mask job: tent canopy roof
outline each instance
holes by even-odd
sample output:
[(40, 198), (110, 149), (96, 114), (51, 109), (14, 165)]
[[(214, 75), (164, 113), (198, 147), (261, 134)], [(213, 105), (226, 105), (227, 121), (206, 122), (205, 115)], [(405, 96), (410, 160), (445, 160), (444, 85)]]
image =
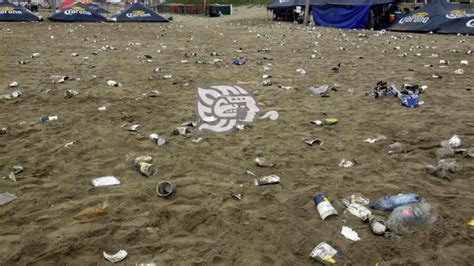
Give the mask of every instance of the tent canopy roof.
[(48, 19), (52, 21), (67, 22), (106, 22), (107, 18), (94, 11), (84, 4), (80, 3), (76, 3), (76, 4), (66, 7), (63, 11), (59, 12), (48, 18)]
[(168, 20), (155, 12), (149, 8), (140, 3), (135, 3), (130, 6), (126, 8), (121, 12), (117, 14), (113, 15), (113, 20), (120, 22), (168, 22)]
[[(358, 6), (367, 5), (369, 6), (387, 4), (394, 3), (396, 0), (310, 0), (310, 5), (335, 5)], [(276, 0), (267, 5), (267, 9), (273, 10), (282, 9), (287, 9), (292, 8), (296, 6), (305, 6), (306, 0)]]
[(21, 6), (19, 6), (10, 2), (4, 1), (5, 2), (0, 2), (0, 21), (38, 21), (41, 19), (40, 18), (30, 12), (30, 11), (25, 8)]
[(352, 6), (356, 6), (369, 5), (367, 6), (380, 5), (393, 3), (396, 1), (394, 0), (312, 0), (311, 3), (313, 5), (326, 5), (324, 4), (333, 5), (341, 5)]
[(474, 34), (474, 24), (472, 27), (469, 21), (474, 20), (474, 10), (467, 9), (460, 5), (449, 3), (443, 0), (434, 0), (433, 2), (409, 13), (403, 17), (389, 28), (389, 30), (397, 31), (418, 32), (435, 32), (457, 34), (455, 33), (470, 34)]

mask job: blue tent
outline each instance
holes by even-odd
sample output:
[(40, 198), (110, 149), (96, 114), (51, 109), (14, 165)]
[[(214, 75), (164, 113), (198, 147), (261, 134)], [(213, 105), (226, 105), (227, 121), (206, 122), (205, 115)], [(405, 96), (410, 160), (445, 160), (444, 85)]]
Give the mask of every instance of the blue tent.
[(460, 33), (463, 34), (474, 34), (474, 12), (459, 5), (449, 3), (443, 0), (436, 0), (421, 8), (407, 14), (389, 28), (389, 30), (397, 31), (420, 32), (432, 32), (454, 34)]
[(52, 21), (65, 22), (106, 22), (107, 18), (94, 11), (85, 5), (81, 3), (76, 3), (76, 4), (69, 6), (62, 11), (57, 13), (47, 19)]
[(21, 6), (16, 5), (12, 3), (8, 2), (4, 1), (6, 2), (0, 2), (0, 21), (38, 21), (41, 19), (40, 18), (33, 14), (28, 10), (25, 8)]
[(370, 10), (373, 6), (390, 4), (395, 2), (395, 0), (311, 0), (313, 19), (316, 25), (340, 28), (360, 29), (369, 27), (369, 18)]
[(461, 16), (457, 18), (453, 18), (453, 20), (448, 23), (444, 24), (437, 32), (438, 33), (451, 34), (465, 34), (474, 35), (474, 11), (465, 14), (465, 16)]
[(140, 3), (134, 3), (134, 4), (126, 8), (121, 12), (113, 16), (113, 20), (119, 22), (168, 22), (168, 20), (158, 14), (149, 8)]

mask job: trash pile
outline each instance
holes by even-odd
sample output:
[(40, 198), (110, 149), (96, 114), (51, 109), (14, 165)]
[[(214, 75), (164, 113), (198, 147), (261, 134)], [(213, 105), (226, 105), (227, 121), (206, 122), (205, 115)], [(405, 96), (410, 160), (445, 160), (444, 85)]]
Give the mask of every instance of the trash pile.
[[(279, 101), (277, 94), (281, 93), (293, 94), (285, 99), (301, 101), (303, 107), (302, 98), (312, 95), (311, 99), (325, 98), (320, 101), (332, 106), (339, 97), (351, 96), (340, 89), (343, 85), (336, 84), (331, 80), (320, 77), (316, 67), (320, 59), (327, 59), (323, 49), (311, 49), (319, 46), (319, 42), (314, 42), (305, 47), (311, 55), (303, 57), (315, 64), (291, 65), (291, 74), (277, 75), (283, 65), (276, 65), (284, 60), (268, 57), (273, 49), (267, 47), (259, 49), (259, 59), (254, 60), (253, 55), (242, 48), (233, 51), (241, 56), (224, 57), (224, 53), (212, 52), (206, 46), (204, 54), (212, 56), (207, 59), (200, 52), (188, 51), (174, 61), (183, 69), (187, 67), (208, 68), (218, 76), (217, 70), (222, 67), (232, 71), (242, 71), (243, 84), (258, 84), (262, 86), (262, 97), (269, 95), (267, 101), (253, 103), (259, 106), (271, 106), (272, 102)], [(363, 240), (369, 231), (376, 236), (383, 236), (390, 238), (408, 237), (411, 233), (427, 229), (437, 221), (437, 210), (418, 194), (410, 193), (386, 196), (372, 202), (362, 194), (358, 193), (339, 199), (330, 199), (318, 191), (312, 198), (321, 219), (326, 225), (341, 226), (341, 235), (346, 239), (354, 242)], [(171, 139), (175, 138), (181, 141), (190, 141), (196, 145), (205, 139), (201, 137), (190, 139), (198, 128), (198, 122), (194, 121), (171, 125), (168, 135), (149, 130), (144, 138), (139, 132), (144, 128), (137, 120), (144, 122), (149, 119), (120, 113), (126, 119), (115, 124), (119, 131), (135, 136), (139, 140), (146, 140), (148, 146), (160, 152), (173, 146)], [(460, 136), (454, 135), (450, 139), (442, 141), (436, 148), (437, 165), (426, 165), (426, 171), (433, 176), (449, 179), (452, 175), (462, 170), (456, 159), (474, 158), (474, 147), (462, 147)], [(303, 147), (316, 153), (324, 151), (328, 145), (333, 145), (338, 153), (345, 150), (342, 140), (335, 145), (326, 137), (335, 136), (343, 132), (342, 124), (349, 120), (345, 114), (340, 116), (341, 121), (322, 112), (319, 119), (303, 123), (313, 131), (329, 133), (322, 139), (305, 133), (297, 142)], [(192, 77), (184, 77), (178, 71), (172, 72), (164, 57), (141, 53), (133, 56), (133, 62), (147, 65), (148, 80), (159, 79), (160, 84), (168, 82), (179, 88), (188, 86), (197, 75), (193, 73), (184, 73)], [(373, 90), (365, 94), (379, 99), (384, 97), (397, 98), (404, 107), (414, 108), (422, 105), (421, 94), (425, 93), (428, 87), (404, 82), (400, 90), (394, 84), (390, 85), (385, 81), (378, 81)], [(277, 188), (282, 187), (283, 179), (273, 171), (277, 169), (276, 164), (261, 156), (257, 157), (252, 161), (257, 167), (256, 174), (250, 171), (244, 173), (250, 177), (252, 189), (261, 190), (272, 185)], [(157, 171), (156, 156), (134, 154), (127, 157), (127, 166), (137, 178), (141, 176), (142, 180), (150, 180), (163, 170)], [(109, 199), (104, 199), (87, 207), (83, 206), (68, 218), (82, 222), (94, 221), (110, 214)], [(309, 255), (323, 263), (344, 263), (347, 256), (326, 242), (320, 242)], [(332, 53), (342, 53), (361, 48), (356, 41), (368, 44), (366, 31), (359, 33), (353, 43), (348, 37), (349, 33), (340, 31), (334, 41), (344, 42), (343, 46), (331, 46), (328, 56)], [(94, 73), (93, 77), (108, 93), (119, 92), (125, 93), (133, 84), (123, 76), (123, 82)], [(91, 190), (105, 190), (109, 187), (122, 185), (125, 179), (105, 174), (91, 180), (87, 184)], [(166, 180), (158, 180), (151, 187), (151, 193), (156, 193), (160, 200), (167, 198), (173, 198), (177, 191), (175, 184)], [(26, 98), (18, 88), (24, 89), (18, 82), (9, 80), (10, 92), (0, 95), (0, 104), (14, 104)], [(331, 77), (337, 76), (342, 82), (352, 66), (359, 71), (355, 62), (335, 61), (333, 67), (324, 67)], [(20, 122), (19, 125), (54, 125), (64, 120), (65, 115), (48, 114), (46, 110), (44, 114), (32, 122)], [(332, 166), (342, 171), (358, 168), (365, 162), (356, 160), (348, 154), (343, 154)], [(142, 87), (136, 94), (129, 97), (137, 101), (150, 98), (164, 98), (160, 91), (166, 92), (168, 88), (158, 90)], [(231, 101), (218, 103), (229, 109), (222, 113), (231, 117), (235, 109), (248, 107), (242, 99), (247, 96), (231, 96)], [(8, 168), (8, 175), (4, 177), (5, 182), (15, 182), (20, 183), (25, 176), (25, 167), (19, 164)], [(89, 93), (86, 89), (77, 90), (64, 88), (60, 90), (61, 100), (71, 103)], [(281, 122), (288, 125), (288, 132), (293, 133), (294, 121), (281, 119), (278, 111), (269, 111), (257, 118), (264, 120)], [(371, 135), (371, 137), (353, 141), (364, 144), (364, 148), (371, 149), (378, 143), (388, 139), (385, 135)], [(391, 144), (384, 146), (390, 155), (406, 151), (410, 141), (402, 142), (394, 140)], [(124, 249), (114, 253), (103, 251), (102, 256), (110, 262), (119, 262), (125, 259), (128, 254)], [(400, 60), (423, 56), (416, 49), (436, 49), (421, 44), (419, 47), (412, 47), (400, 55)], [(115, 50), (121, 51), (121, 46), (102, 45), (94, 48), (92, 55), (99, 56)], [(89, 57), (79, 58), (79, 52), (68, 53), (68, 60), (82, 60), (80, 65), (90, 69), (94, 68)], [(93, 110), (102, 112), (101, 115), (112, 114), (114, 107), (112, 102), (96, 108), (103, 103), (94, 103)], [(54, 87), (80, 79), (59, 75), (51, 76)], [(19, 60), (18, 64), (30, 67), (47, 56), (33, 53), (30, 60)], [(274, 45), (288, 48), (286, 36), (277, 39), (263, 34), (258, 34), (259, 38), (275, 41)], [(0, 207), (18, 199), (15, 194), (7, 192), (0, 194)], [(460, 60), (461, 68), (454, 70), (455, 78), (462, 78), (468, 65), (468, 60)], [(394, 44), (396, 40), (406, 40), (418, 37), (408, 35), (401, 37), (392, 36), (385, 41), (387, 45)], [(260, 67), (254, 71), (256, 79), (248, 81), (249, 75), (243, 72), (256, 65)], [(124, 50), (130, 52), (143, 44), (130, 41)], [(76, 145), (77, 141), (62, 140), (60, 145), (71, 149)], [(323, 35), (314, 28), (305, 31), (318, 40)], [(229, 193), (233, 199), (242, 200), (244, 193), (239, 190)], [(298, 95), (300, 79), (313, 81), (304, 84), (303, 93)], [(439, 60), (439, 67), (444, 69), (451, 65), (449, 60)], [(10, 128), (5, 127), (0, 129), (0, 135), (9, 137)], [(146, 114), (153, 114), (161, 109), (154, 106), (148, 109)], [(233, 125), (233, 130), (242, 130), (247, 127), (242, 124)], [(373, 34), (377, 38), (385, 36), (387, 31), (380, 31)], [(431, 76), (440, 82), (443, 77), (437, 73)], [(295, 112), (293, 108), (281, 107), (282, 111)], [(172, 52), (184, 50), (187, 48), (172, 47)], [(301, 50), (295, 49), (292, 54), (301, 55)], [(288, 82), (293, 86), (283, 86), (279, 82)], [(81, 100), (96, 100), (94, 95)], [(217, 119), (217, 115), (208, 119), (210, 123)], [(425, 64), (426, 70), (433, 67), (433, 64)], [(403, 46), (395, 46), (394, 50), (403, 50)], [(437, 58), (439, 54), (431, 53), (431, 58)], [(358, 123), (358, 117), (354, 115), (354, 123)], [(361, 127), (367, 126), (366, 121), (362, 121)], [(201, 49), (194, 43), (192, 49)], [(468, 224), (474, 227), (474, 218)], [(226, 97), (221, 96), (214, 96), (220, 100)], [(244, 148), (245, 155), (251, 152)], [(221, 124), (232, 123), (232, 119)], [(160, 44), (162, 49), (166, 48), (165, 44)], [(402, 79), (408, 82), (412, 77)], [(386, 54), (387, 50), (377, 50)], [(288, 91), (278, 91), (277, 87)], [(246, 26), (251, 33), (253, 28)], [(357, 60), (365, 59), (362, 55)], [(153, 62), (160, 62), (159, 67)], [(416, 71), (414, 66), (409, 71)], [(127, 100), (120, 99), (120, 104)], [(192, 43), (193, 37), (187, 42)]]
[(441, 147), (436, 150), (436, 154), (438, 158), (440, 158), (437, 165), (432, 165), (430, 164), (426, 166), (426, 170), (432, 175), (440, 178), (444, 178), (450, 180), (450, 175), (458, 172), (462, 170), (462, 167), (458, 164), (454, 158), (448, 158), (453, 157), (457, 154), (462, 156), (466, 158), (474, 158), (474, 147), (466, 148), (460, 148), (462, 143), (460, 137), (457, 135), (453, 135), (450, 139), (441, 141), (440, 145)]
[(404, 106), (413, 108), (423, 104), (423, 103), (420, 99), (420, 93), (424, 90), (417, 85), (407, 84), (403, 84), (402, 89), (398, 90), (394, 84), (388, 86), (386, 81), (378, 81), (376, 85), (371, 94), (373, 96), (376, 98), (387, 96), (397, 97), (401, 102)]
[[(321, 192), (316, 192), (312, 198), (321, 219), (329, 223), (330, 217), (339, 218), (338, 220), (344, 224), (354, 223), (353, 217), (355, 217), (361, 222), (367, 225), (374, 235), (390, 237), (399, 237), (399, 235), (405, 235), (422, 230), (427, 230), (437, 219), (437, 212), (427, 201), (417, 194), (411, 193), (388, 196), (383, 197), (371, 203), (369, 199), (359, 193), (340, 199), (335, 199), (331, 201)], [(309, 256), (323, 263), (344, 263), (344, 255), (326, 242), (320, 242), (311, 252)], [(343, 225), (341, 231), (342, 236), (351, 241), (358, 241), (362, 239), (357, 232), (348, 226)]]

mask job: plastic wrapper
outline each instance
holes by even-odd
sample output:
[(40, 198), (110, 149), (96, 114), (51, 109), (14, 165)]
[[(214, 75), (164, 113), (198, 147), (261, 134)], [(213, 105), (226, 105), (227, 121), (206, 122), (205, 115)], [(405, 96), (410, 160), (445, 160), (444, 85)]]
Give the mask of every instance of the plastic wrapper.
[(107, 200), (93, 207), (87, 208), (77, 213), (74, 217), (74, 219), (81, 220), (88, 219), (92, 219), (97, 217), (106, 215), (108, 213), (107, 208), (109, 206), (109, 202)]
[(326, 242), (322, 242), (316, 246), (310, 253), (310, 257), (319, 260), (321, 263), (326, 264), (335, 264), (338, 260), (342, 259), (342, 255), (335, 249), (327, 243)]

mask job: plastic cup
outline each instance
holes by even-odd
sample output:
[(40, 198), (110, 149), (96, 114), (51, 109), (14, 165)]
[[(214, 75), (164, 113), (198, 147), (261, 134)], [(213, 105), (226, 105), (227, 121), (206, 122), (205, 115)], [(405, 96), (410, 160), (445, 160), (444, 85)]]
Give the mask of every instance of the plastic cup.
[(174, 187), (172, 183), (168, 181), (163, 181), (159, 183), (158, 184), (156, 188), (156, 193), (161, 197), (167, 197), (171, 195), (173, 193)]

